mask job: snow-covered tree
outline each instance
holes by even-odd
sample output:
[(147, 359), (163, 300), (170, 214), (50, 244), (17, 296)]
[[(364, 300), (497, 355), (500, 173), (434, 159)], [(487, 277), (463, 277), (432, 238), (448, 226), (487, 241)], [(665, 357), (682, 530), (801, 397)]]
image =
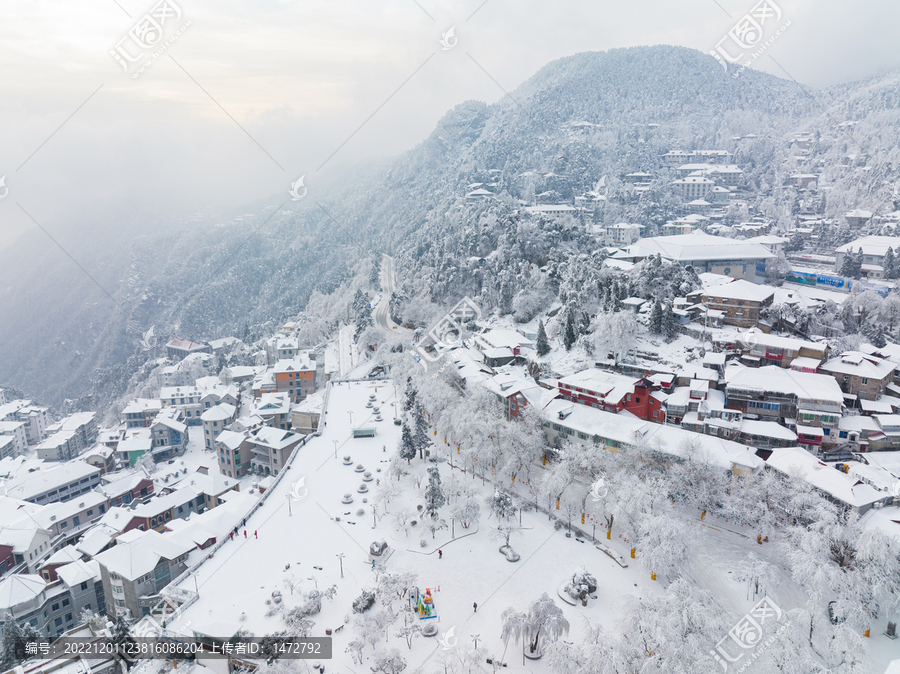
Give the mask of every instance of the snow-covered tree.
[(545, 330), (543, 321), (539, 321), (536, 342), (536, 349), (538, 356), (546, 356), (550, 351), (550, 344)]
[(569, 632), (570, 626), (562, 611), (547, 594), (544, 593), (530, 605), (527, 612), (518, 612), (511, 607), (506, 609), (501, 616), (502, 623), (501, 638), (506, 644), (510, 639), (523, 642), (523, 649), (526, 645), (531, 657), (539, 657), (542, 643), (553, 643)]
[(408, 464), (410, 463), (412, 458), (415, 458), (417, 451), (417, 447), (408, 424), (404, 423), (402, 427), (400, 447), (399, 450), (399, 456), (403, 459), (407, 460)]
[(507, 493), (496, 489), (489, 500), (489, 504), (491, 513), (497, 516), (498, 520), (506, 520), (517, 512), (517, 508), (513, 503), (511, 496)]
[(577, 339), (575, 328), (574, 315), (574, 310), (570, 307), (566, 313), (563, 341), (565, 347), (567, 351), (571, 350)]
[(663, 310), (659, 299), (656, 299), (653, 304), (649, 320), (649, 329), (652, 334), (663, 334)]
[(441, 479), (439, 470), (436, 466), (428, 467), (428, 484), (424, 492), (425, 506), (426, 512), (433, 518), (436, 516), (438, 509), (445, 505), (446, 499), (441, 488)]
[(467, 496), (460, 499), (451, 509), (451, 516), (457, 521), (461, 523), (463, 527), (467, 529), (472, 524), (478, 522), (480, 515), (480, 507), (476, 499), (471, 496)]
[(397, 649), (391, 649), (390, 651), (376, 655), (374, 664), (370, 669), (376, 673), (380, 672), (384, 674), (400, 674), (407, 666), (407, 662), (401, 655)]

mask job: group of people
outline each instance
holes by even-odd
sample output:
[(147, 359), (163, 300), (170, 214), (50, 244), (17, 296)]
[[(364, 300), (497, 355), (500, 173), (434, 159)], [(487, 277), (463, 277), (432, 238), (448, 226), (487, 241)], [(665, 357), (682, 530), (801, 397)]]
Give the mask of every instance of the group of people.
[[(246, 518), (244, 518), (241, 525), (235, 527), (229, 534), (230, 540), (233, 540), (235, 536), (240, 536), (240, 530), (241, 526), (246, 526)], [(248, 537), (248, 533), (245, 527), (243, 531), (244, 538), (247, 539)], [(255, 529), (253, 533), (255, 539), (258, 539), (258, 533)]]

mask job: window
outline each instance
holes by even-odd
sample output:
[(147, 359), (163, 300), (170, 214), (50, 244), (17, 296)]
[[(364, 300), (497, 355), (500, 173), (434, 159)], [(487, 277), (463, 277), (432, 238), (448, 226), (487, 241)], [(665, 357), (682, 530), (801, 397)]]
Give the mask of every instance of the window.
[(93, 509), (89, 509), (86, 514), (89, 517), (93, 515)]
[(839, 434), (839, 438), (847, 438), (847, 432), (845, 431), (840, 431)]
[(63, 621), (61, 617), (59, 617), (55, 619), (54, 623), (57, 627), (61, 626)]
[(68, 524), (67, 521), (62, 521), (60, 527), (62, 529), (63, 529), (67, 528)]
[(79, 526), (80, 522), (80, 516), (77, 516), (73, 517), (73, 526)]
[(65, 620), (67, 623), (72, 621), (73, 619), (73, 614), (71, 613), (67, 613), (65, 616)]
[(87, 590), (88, 584), (87, 582), (83, 582), (80, 584), (80, 588), (82, 591)]
[(69, 605), (70, 604), (70, 600), (68, 598), (64, 598), (62, 601), (62, 606), (64, 607)]
[(862, 378), (861, 383), (864, 385), (868, 384), (868, 379), (866, 378)]

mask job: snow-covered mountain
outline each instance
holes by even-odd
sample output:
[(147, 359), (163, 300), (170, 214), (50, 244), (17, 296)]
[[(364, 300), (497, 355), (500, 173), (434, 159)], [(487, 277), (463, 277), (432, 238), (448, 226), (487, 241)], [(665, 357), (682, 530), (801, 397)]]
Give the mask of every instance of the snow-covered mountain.
[[(709, 56), (686, 48), (658, 46), (579, 54), (552, 62), (494, 106), (470, 100), (449, 111), (426, 140), (388, 165), (367, 166), (337, 182), (329, 192), (292, 204), (285, 195), (267, 199), (236, 213), (177, 218), (127, 214), (90, 219), (90, 231), (103, 230), (102, 244), (71, 234), (60, 239), (75, 258), (96, 260), (88, 269), (117, 305), (36, 232), (5, 252), (0, 264), (5, 319), (0, 324), (0, 379), (52, 403), (94, 392), (82, 404), (91, 406), (121, 394), (128, 378), (149, 356), (138, 347), (142, 332), (153, 324), (162, 340), (175, 335), (204, 340), (230, 334), (253, 336), (256, 327), (298, 314), (315, 289), (326, 294), (340, 287), (358, 262), (388, 251), (396, 256), (402, 291), (409, 298), (423, 293), (440, 305), (469, 293), (487, 310), (518, 313), (522, 321), (556, 301), (590, 303), (584, 280), (593, 274), (597, 244), (586, 225), (638, 221), (653, 230), (678, 213), (682, 200), (669, 185), (678, 176), (658, 158), (669, 150), (727, 149), (741, 170), (750, 207), (786, 228), (799, 197), (785, 179), (793, 172), (820, 172), (829, 186), (817, 208), (832, 217), (854, 208), (885, 209), (900, 160), (896, 140), (900, 135), (900, 78), (897, 74), (817, 91), (750, 69), (734, 80)], [(578, 205), (587, 209), (562, 217), (527, 216), (522, 207), (542, 203)], [(621, 179), (635, 170), (653, 173), (650, 191), (637, 193)], [(808, 152), (798, 154), (790, 139), (806, 131), (815, 140)], [(493, 194), (484, 200), (465, 199), (476, 188)], [(850, 154), (864, 159), (849, 167), (844, 160)], [(415, 307), (409, 301), (404, 310), (415, 319)]]

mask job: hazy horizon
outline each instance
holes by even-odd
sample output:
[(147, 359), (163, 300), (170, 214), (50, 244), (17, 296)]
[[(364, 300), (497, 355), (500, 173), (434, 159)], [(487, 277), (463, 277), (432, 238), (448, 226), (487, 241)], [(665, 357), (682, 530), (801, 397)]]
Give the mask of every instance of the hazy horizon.
[[(541, 3), (482, 0), (462, 4), (401, 0), (381, 4), (265, 1), (248, 8), (235, 2), (213, 4), (175, 0), (181, 15), (170, 19), (183, 29), (154, 63), (134, 80), (110, 53), (156, 2), (100, 0), (87, 6), (57, 6), (42, 0), (10, 8), (4, 25), (0, 61), (8, 80), (0, 110), (2, 167), (9, 193), (0, 203), (0, 249), (36, 227), (22, 209), (46, 227), (120, 213), (207, 213), (284, 195), (301, 175), (311, 191), (328, 170), (339, 180), (341, 169), (369, 159), (394, 157), (421, 142), (449, 109), (468, 99), (496, 102), (552, 60), (582, 52), (654, 44), (681, 45), (708, 53), (754, 2), (713, 0), (688, 7), (652, 2), (651, 7), (603, 9), (575, 0), (550, 6)], [(900, 56), (891, 49), (888, 31), (900, 14), (897, 3), (873, 2), (846, 11), (836, 3), (780, 2), (781, 21), (791, 24), (752, 67), (814, 88), (872, 77), (900, 68)], [(446, 50), (439, 40), (452, 26), (455, 31)]]

